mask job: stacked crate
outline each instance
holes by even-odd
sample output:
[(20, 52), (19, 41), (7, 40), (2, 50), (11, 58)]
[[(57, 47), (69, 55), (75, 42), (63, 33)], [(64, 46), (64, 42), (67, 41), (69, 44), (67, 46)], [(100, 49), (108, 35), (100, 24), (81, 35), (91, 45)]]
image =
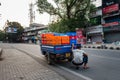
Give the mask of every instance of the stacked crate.
[(70, 44), (70, 41), (69, 36), (61, 36), (61, 44), (64, 45)]
[(43, 45), (46, 44), (45, 38), (45, 34), (41, 34), (41, 42)]
[(69, 36), (70, 40), (70, 44), (74, 44), (72, 43), (77, 44), (76, 36), (76, 32), (68, 32), (67, 35)]
[(41, 36), (41, 40), (43, 45), (50, 45), (50, 41), (51, 43), (52, 38), (54, 35), (55, 34), (47, 33), (46, 34), (42, 34)]
[(76, 38), (75, 34), (74, 36), (70, 34), (71, 36), (63, 34), (57, 33), (58, 34), (45, 33), (46, 34), (42, 34), (41, 39), (42, 37), (42, 44), (45, 45), (53, 45), (51, 46), (60, 45), (68, 45), (74, 42), (75, 43), (76, 43), (75, 40), (76, 42)]
[(51, 42), (51, 45), (61, 45), (61, 36), (53, 36), (53, 38)]

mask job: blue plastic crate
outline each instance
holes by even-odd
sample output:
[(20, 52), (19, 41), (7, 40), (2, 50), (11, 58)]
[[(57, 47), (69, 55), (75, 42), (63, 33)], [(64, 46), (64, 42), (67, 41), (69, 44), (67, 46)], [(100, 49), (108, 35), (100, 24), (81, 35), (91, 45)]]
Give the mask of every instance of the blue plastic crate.
[(76, 36), (76, 32), (67, 32), (66, 34), (69, 36)]
[(71, 41), (70, 39), (70, 44), (74, 44), (72, 43), (76, 44), (77, 44), (77, 43), (76, 39), (72, 39)]

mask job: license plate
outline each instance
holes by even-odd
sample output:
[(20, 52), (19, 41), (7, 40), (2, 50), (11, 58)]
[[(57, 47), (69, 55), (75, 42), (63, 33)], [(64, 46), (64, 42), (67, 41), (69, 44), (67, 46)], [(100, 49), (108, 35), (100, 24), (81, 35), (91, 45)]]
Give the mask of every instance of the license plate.
[(70, 57), (70, 53), (66, 53), (66, 57)]

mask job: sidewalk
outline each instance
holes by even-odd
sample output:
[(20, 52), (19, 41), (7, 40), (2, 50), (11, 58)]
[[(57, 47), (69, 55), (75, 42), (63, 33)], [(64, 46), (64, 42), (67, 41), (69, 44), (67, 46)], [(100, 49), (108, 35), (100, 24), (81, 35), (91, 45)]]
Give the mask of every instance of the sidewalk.
[(27, 55), (15, 49), (5, 49), (7, 50), (3, 50), (3, 52), (2, 57), (5, 58), (1, 61), (0, 62), (0, 80), (67, 80), (65, 79), (61, 76), (55, 72), (50, 69), (46, 67), (41, 64), (40, 64), (33, 59)]

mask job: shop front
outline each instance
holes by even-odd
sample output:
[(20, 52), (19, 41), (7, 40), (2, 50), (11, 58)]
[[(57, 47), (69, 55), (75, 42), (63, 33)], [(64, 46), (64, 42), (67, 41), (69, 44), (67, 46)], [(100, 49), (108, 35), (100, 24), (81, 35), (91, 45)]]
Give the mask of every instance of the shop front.
[(105, 27), (103, 28), (104, 34), (104, 38), (106, 43), (112, 43), (118, 41), (120, 41), (120, 25), (115, 26)]
[(102, 25), (98, 25), (100, 26), (96, 26), (87, 28), (87, 39), (88, 43), (92, 42), (90, 43), (96, 43), (97, 44), (102, 43), (103, 37), (103, 30)]

